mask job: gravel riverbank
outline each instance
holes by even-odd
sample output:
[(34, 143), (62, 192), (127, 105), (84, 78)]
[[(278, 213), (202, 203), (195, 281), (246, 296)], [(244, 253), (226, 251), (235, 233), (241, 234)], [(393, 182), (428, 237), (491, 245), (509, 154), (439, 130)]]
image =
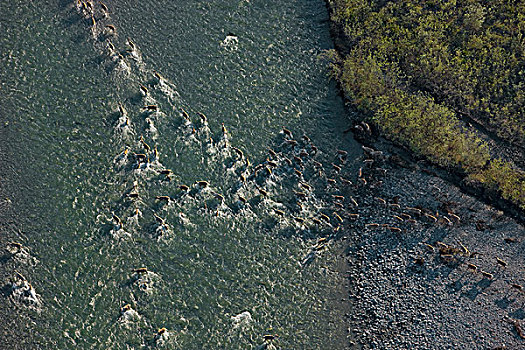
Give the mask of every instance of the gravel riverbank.
[[(490, 191), (476, 188), (465, 182), (460, 175), (447, 173), (411, 156), (403, 149), (377, 137), (377, 132), (365, 133), (368, 125), (360, 123), (355, 114), (350, 113), (357, 139), (383, 154), (378, 159), (364, 149), (362, 173), (353, 197), (359, 202), (358, 219), (343, 232), (347, 238), (342, 256), (347, 264), (347, 285), (350, 309), (346, 319), (350, 349), (525, 349), (525, 231), (522, 211)], [(488, 134), (483, 134), (493, 149), (521, 166), (523, 149), (510, 149), (504, 143)], [(340, 28), (332, 24), (332, 36), (338, 51), (343, 54), (348, 51), (348, 44)]]
[[(352, 313), (346, 314), (351, 348), (374, 349), (491, 349), (495, 348), (516, 349), (525, 347), (524, 331), (525, 327), (525, 281), (523, 261), (525, 261), (525, 227), (501, 211), (465, 193), (455, 185), (439, 177), (423, 163), (418, 163), (387, 142), (375, 142), (374, 147), (383, 152), (383, 161), (371, 167), (363, 166), (363, 181), (356, 194), (356, 200), (360, 203), (358, 220), (344, 233), (348, 235), (347, 249), (342, 255), (348, 264), (348, 290)], [(378, 177), (378, 169), (385, 175)]]

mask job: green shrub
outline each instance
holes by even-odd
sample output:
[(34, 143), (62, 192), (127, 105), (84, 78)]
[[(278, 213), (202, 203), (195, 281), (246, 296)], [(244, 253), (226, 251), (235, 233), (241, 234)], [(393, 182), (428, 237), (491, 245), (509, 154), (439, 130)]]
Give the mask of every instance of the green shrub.
[(489, 3), (478, 0), (451, 1), (417, 0), (384, 1), (362, 0), (335, 0), (333, 4), (332, 19), (342, 26), (349, 42), (354, 63), (369, 59), (394, 65), (402, 72), (405, 79), (403, 83), (410, 91), (419, 90), (429, 94), (452, 110), (468, 115), (510, 142), (525, 145), (525, 101), (523, 90), (525, 83), (525, 67), (524, 63), (525, 47), (523, 40), (525, 33), (525, 2), (511, 3), (507, 1), (493, 1)]
[(479, 181), (489, 187), (500, 191), (503, 198), (504, 198), (518, 204), (523, 209), (525, 209), (525, 172), (519, 169), (514, 168), (507, 162), (503, 161), (500, 159), (493, 159), (488, 168), (472, 176), (472, 178)]
[(365, 115), (374, 120), (388, 137), (406, 145), (415, 152), (424, 155), (437, 164), (464, 172), (487, 186), (498, 189), (504, 197), (525, 208), (523, 172), (500, 160), (490, 160), (489, 147), (463, 125), (457, 114), (468, 115), (510, 142), (525, 144), (525, 60), (525, 46), (522, 39), (525, 35), (525, 3), (513, 4), (501, 0), (488, 3), (478, 0), (467, 0), (460, 2), (453, 0), (410, 0), (390, 1), (368, 0), (333, 0), (332, 5), (332, 19), (343, 28), (349, 48), (348, 54), (341, 58), (335, 51), (326, 52), (334, 77), (339, 80), (345, 93)]

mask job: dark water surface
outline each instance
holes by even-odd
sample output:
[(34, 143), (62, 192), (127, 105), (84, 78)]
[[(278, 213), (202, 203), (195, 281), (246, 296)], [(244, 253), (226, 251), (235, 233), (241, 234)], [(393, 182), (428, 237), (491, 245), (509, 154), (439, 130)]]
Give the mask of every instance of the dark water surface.
[[(95, 4), (95, 27), (88, 12), (68, 1), (6, 3), (0, 4), (2, 116), (8, 123), (10, 150), (24, 184), (10, 199), (20, 216), (19, 240), (32, 254), (18, 262), (17, 269), (33, 286), (39, 301), (28, 305), (11, 296), (8, 301), (35, 320), (33, 336), (57, 349), (84, 348), (120, 349), (150, 347), (177, 349), (250, 349), (263, 344), (265, 334), (279, 334), (273, 345), (283, 349), (343, 348), (345, 335), (342, 312), (330, 302), (342, 278), (335, 270), (336, 228), (332, 195), (342, 192), (326, 183), (328, 177), (347, 176), (359, 147), (342, 132), (346, 127), (342, 100), (327, 79), (327, 71), (318, 54), (331, 47), (327, 12), (322, 1), (185, 1), (106, 2), (111, 12), (104, 19), (100, 4)], [(337, 161), (336, 148), (350, 152), (341, 174), (334, 174), (329, 163)], [(312, 162), (315, 146), (300, 137), (306, 133), (319, 149), (314, 158), (325, 165), (323, 171)], [(292, 131), (299, 145), (293, 147), (281, 131), (283, 124)], [(331, 217), (332, 225), (311, 223), (321, 212)], [(269, 146), (280, 154), (271, 157), (277, 167), (266, 162)], [(158, 111), (150, 113), (143, 110), (144, 105), (157, 105)], [(206, 114), (209, 124), (202, 124), (197, 111)], [(145, 154), (149, 162), (138, 162), (135, 154)], [(139, 85), (148, 87), (148, 96), (141, 96)], [(306, 193), (307, 199), (300, 201), (294, 191)], [(210, 182), (205, 189), (194, 183), (201, 180)], [(133, 269), (147, 267), (148, 273), (133, 273)], [(159, 170), (172, 169), (171, 180)], [(164, 336), (155, 336), (161, 327), (168, 329)], [(127, 304), (137, 313), (120, 310)], [(155, 196), (170, 196), (168, 204)], [(327, 243), (317, 244), (319, 237), (327, 237)], [(115, 36), (105, 25), (115, 25)], [(266, 166), (253, 175), (259, 163)], [(119, 102), (127, 113), (119, 114)], [(178, 188), (183, 184), (190, 187), (188, 191)], [(243, 158), (233, 147), (243, 150)], [(228, 134), (221, 132), (222, 122)]]

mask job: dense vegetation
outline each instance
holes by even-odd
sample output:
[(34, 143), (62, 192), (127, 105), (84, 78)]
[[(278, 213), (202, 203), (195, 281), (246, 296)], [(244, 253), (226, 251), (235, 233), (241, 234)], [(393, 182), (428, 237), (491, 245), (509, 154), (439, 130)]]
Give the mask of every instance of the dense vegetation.
[(462, 171), (472, 179), (500, 191), (503, 197), (525, 208), (525, 173), (506, 161), (492, 159), (487, 145), (466, 127), (462, 119), (471, 118), (499, 136), (505, 143), (519, 147), (525, 144), (525, 2), (466, 0), (460, 2), (440, 0), (409, 0), (391, 1), (369, 0), (331, 0), (332, 18), (344, 32), (347, 47), (343, 58), (334, 51), (329, 53), (334, 75), (340, 82), (347, 95), (362, 111), (376, 122), (387, 136), (410, 147), (414, 151), (426, 156), (439, 165)]

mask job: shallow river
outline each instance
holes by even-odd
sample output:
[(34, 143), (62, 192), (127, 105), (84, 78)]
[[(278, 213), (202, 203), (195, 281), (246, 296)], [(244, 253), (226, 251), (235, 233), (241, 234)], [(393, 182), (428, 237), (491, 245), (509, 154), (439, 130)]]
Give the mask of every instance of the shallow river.
[(342, 348), (346, 342), (342, 311), (333, 301), (343, 278), (336, 270), (338, 207), (334, 207), (334, 195), (349, 195), (340, 179), (351, 179), (360, 147), (342, 131), (348, 127), (342, 100), (328, 79), (326, 66), (320, 55), (331, 46), (327, 11), (322, 0), (292, 1), (175, 1), (159, 0), (106, 2), (109, 14), (97, 3), (92, 10), (69, 1), (3, 2), (0, 6), (0, 41), (3, 116), (8, 122), (11, 152), (22, 177), (20, 191), (12, 195), (12, 205), (20, 215), (19, 240), (29, 252), (16, 268), (31, 284), (37, 296), (30, 300), (9, 298), (35, 320), (33, 336), (56, 349), (84, 348), (255, 349), (266, 343), (285, 349)]

